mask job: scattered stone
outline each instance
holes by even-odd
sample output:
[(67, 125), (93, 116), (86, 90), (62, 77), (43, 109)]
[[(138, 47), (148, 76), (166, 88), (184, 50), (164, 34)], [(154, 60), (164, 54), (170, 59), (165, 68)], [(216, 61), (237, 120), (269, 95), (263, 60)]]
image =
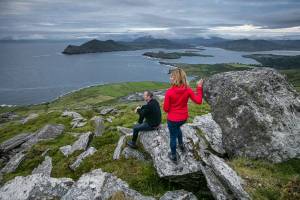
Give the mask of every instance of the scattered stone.
[(8, 121), (13, 120), (17, 118), (19, 118), (19, 117), (16, 113), (12, 112), (4, 112), (6, 113), (1, 113), (0, 116), (0, 123), (3, 123)]
[(101, 108), (100, 113), (100, 115), (106, 115), (110, 113), (116, 113), (117, 111), (118, 110), (113, 107), (103, 107), (105, 108)]
[(176, 200), (174, 199), (179, 200), (197, 200), (197, 198), (193, 193), (183, 190), (176, 190), (174, 191), (169, 191), (164, 194), (159, 200)]
[[(145, 94), (142, 92), (137, 92), (135, 93), (134, 93), (124, 97), (122, 97), (118, 100), (121, 102), (125, 102), (140, 101), (144, 101), (143, 95)], [(163, 100), (165, 95), (165, 90), (155, 90), (157, 91), (153, 91), (154, 98), (161, 100)]]
[(41, 155), (43, 158), (50, 150), (50, 148), (47, 148)]
[(36, 113), (30, 113), (25, 119), (21, 120), (21, 123), (24, 124), (31, 120), (32, 120), (38, 117), (40, 115)]
[(27, 141), (21, 145), (20, 149), (21, 151), (26, 150), (27, 150), (32, 146), (38, 142), (42, 140), (53, 139), (62, 134), (64, 129), (64, 125), (60, 124), (56, 125), (48, 124), (41, 129), (36, 132), (33, 137), (32, 137)]
[(19, 134), (12, 138), (0, 144), (0, 153), (2, 154), (12, 150), (13, 149), (20, 146), (20, 145), (28, 140), (33, 137), (33, 134), (31, 133), (21, 133), (23, 134)]
[(105, 129), (104, 122), (103, 118), (100, 116), (95, 116), (90, 120), (94, 122), (95, 130), (95, 136), (101, 136), (104, 132)]
[(0, 199), (6, 200), (7, 199), (20, 200), (43, 199), (59, 199), (66, 194), (73, 184), (73, 180), (69, 178), (52, 178), (39, 173), (40, 174), (35, 174), (23, 177), (19, 175), (12, 180), (7, 182), (4, 186), (0, 188)]
[(208, 114), (200, 116), (196, 116), (193, 121), (193, 125), (194, 123), (197, 127), (199, 129), (204, 133), (205, 138), (208, 142), (213, 150), (218, 153), (220, 154), (224, 154), (225, 152), (222, 142), (222, 131), (220, 127), (213, 119), (211, 113)]
[(122, 154), (126, 159), (133, 158), (139, 160), (144, 161), (146, 160), (143, 154), (139, 151), (138, 150), (127, 147), (125, 147), (122, 152)]
[(215, 74), (205, 81), (204, 86), (204, 94), (206, 100), (210, 105), (212, 109), (212, 117), (220, 126), (222, 130), (224, 148), (229, 155), (234, 156), (241, 156), (264, 159), (277, 163), (293, 158), (300, 158), (300, 98), (299, 94), (287, 80), (285, 76), (279, 73), (275, 69), (263, 67), (259, 67), (251, 70), (228, 72)]
[(46, 176), (49, 176), (50, 177), (52, 169), (52, 158), (48, 156), (46, 156), (44, 161), (36, 168), (32, 171), (32, 174), (38, 174), (40, 173)]
[(1, 173), (4, 174), (14, 172), (22, 161), (24, 160), (25, 156), (26, 155), (22, 152), (20, 152), (18, 153), (10, 159), (8, 163), (1, 169)]
[(124, 127), (118, 126), (117, 129), (119, 131), (120, 135), (125, 135), (129, 136), (133, 134), (133, 133), (132, 129), (131, 129)]
[(73, 128), (77, 128), (85, 126), (87, 122), (86, 123), (86, 119), (82, 117), (79, 113), (72, 111), (64, 111), (62, 114), (63, 117), (72, 117), (73, 119), (71, 123), (72, 127)]
[(122, 135), (122, 137), (121, 135), (117, 144), (117, 147), (116, 147), (113, 155), (113, 159), (116, 160), (120, 159), (120, 155), (121, 153), (122, 147), (124, 144), (126, 140), (126, 135)]
[(154, 200), (154, 198), (150, 197), (143, 196), (135, 190), (130, 189), (127, 183), (109, 173), (104, 172), (100, 169), (97, 169), (82, 175), (80, 178), (72, 187), (62, 198), (62, 200), (82, 200), (101, 199), (105, 200), (109, 199), (118, 192), (123, 192), (125, 199), (142, 200)]
[(60, 146), (60, 151), (65, 155), (63, 156), (67, 156), (73, 153), (78, 150), (86, 150), (87, 147), (92, 136), (92, 132), (86, 132), (88, 133), (83, 133), (76, 142), (72, 144), (74, 145), (68, 145), (61, 147)]
[(78, 168), (84, 159), (89, 156), (94, 154), (97, 150), (93, 147), (89, 147), (87, 150), (82, 153), (77, 157), (75, 162), (69, 166), (71, 170), (72, 169), (74, 171)]
[(112, 117), (105, 118), (107, 119), (105, 120), (109, 122), (112, 123), (114, 118), (113, 117)]

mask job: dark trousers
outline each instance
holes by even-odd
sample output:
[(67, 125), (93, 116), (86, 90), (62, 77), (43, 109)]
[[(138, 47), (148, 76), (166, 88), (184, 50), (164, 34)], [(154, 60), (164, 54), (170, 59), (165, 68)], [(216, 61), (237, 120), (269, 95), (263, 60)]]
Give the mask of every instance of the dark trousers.
[(175, 122), (167, 120), (167, 123), (170, 134), (170, 146), (172, 155), (176, 155), (176, 142), (177, 138), (178, 140), (179, 145), (183, 145), (182, 132), (180, 128), (186, 121), (187, 120)]
[(138, 133), (141, 131), (147, 131), (154, 130), (154, 127), (152, 127), (146, 122), (144, 122), (140, 124), (136, 124), (133, 128), (133, 136), (132, 140), (135, 144), (136, 142), (138, 137)]

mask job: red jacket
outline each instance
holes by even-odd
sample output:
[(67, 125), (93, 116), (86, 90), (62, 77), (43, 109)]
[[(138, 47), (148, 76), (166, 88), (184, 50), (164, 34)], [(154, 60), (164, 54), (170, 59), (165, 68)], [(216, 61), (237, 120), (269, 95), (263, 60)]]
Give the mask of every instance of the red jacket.
[(167, 114), (167, 119), (171, 121), (180, 121), (187, 120), (189, 116), (188, 113), (188, 101), (190, 97), (194, 103), (198, 104), (202, 104), (202, 102), (203, 90), (201, 86), (198, 86), (196, 90), (197, 90), (196, 95), (193, 90), (189, 87), (179, 86), (181, 87), (175, 86), (173, 86), (167, 90), (165, 96), (164, 102), (163, 109)]

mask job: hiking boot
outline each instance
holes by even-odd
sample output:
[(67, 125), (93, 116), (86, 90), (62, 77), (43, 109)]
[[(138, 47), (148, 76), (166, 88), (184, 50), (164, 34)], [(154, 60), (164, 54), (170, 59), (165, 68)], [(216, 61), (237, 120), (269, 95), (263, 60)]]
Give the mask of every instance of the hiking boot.
[(173, 162), (177, 164), (177, 156), (172, 154), (170, 151), (168, 154), (169, 159)]
[(179, 148), (183, 153), (186, 152), (186, 148), (185, 148), (184, 144), (180, 144), (182, 145), (179, 145)]
[(137, 144), (136, 146), (135, 142), (132, 141), (128, 141), (127, 144), (129, 147), (136, 149), (137, 148)]

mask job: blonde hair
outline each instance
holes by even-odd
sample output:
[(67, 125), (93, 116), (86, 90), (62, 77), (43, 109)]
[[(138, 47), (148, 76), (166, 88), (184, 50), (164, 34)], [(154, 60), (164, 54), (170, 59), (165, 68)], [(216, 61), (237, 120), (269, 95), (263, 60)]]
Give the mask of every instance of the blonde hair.
[(188, 83), (186, 74), (183, 69), (179, 68), (177, 68), (171, 71), (171, 77), (173, 77), (172, 87), (173, 86), (179, 86), (184, 85), (186, 88), (189, 84)]

